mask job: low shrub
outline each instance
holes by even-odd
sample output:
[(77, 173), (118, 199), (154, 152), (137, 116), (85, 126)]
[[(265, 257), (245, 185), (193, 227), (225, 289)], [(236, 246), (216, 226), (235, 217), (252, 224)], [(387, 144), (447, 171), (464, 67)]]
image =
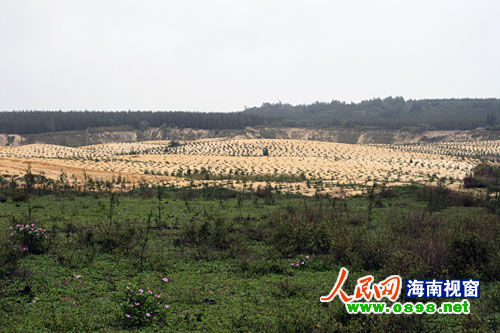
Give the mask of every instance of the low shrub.
[(417, 199), (428, 202), (428, 209), (431, 211), (438, 211), (446, 208), (450, 206), (456, 206), (469, 207), (482, 204), (482, 201), (475, 194), (468, 192), (464, 192), (454, 191), (441, 185), (436, 186), (422, 186), (417, 192)]
[(46, 230), (40, 227), (36, 228), (35, 224), (18, 224), (15, 226), (9, 226), (9, 242), (15, 250), (27, 253), (38, 254), (44, 253), (47, 248), (46, 240), (47, 240)]
[(343, 230), (341, 218), (337, 216), (333, 210), (328, 208), (317, 209), (317, 207), (309, 207), (305, 206), (289, 207), (285, 210), (278, 210), (269, 218), (267, 226), (268, 236), (268, 243), (279, 253), (283, 256), (289, 257), (303, 253), (324, 254), (328, 254), (334, 246), (332, 243), (336, 239), (335, 235)]
[(230, 248), (235, 239), (230, 235), (234, 230), (232, 226), (228, 224), (224, 218), (220, 217), (206, 219), (203, 223), (199, 223), (193, 222), (185, 224), (183, 228), (181, 237), (178, 242), (189, 245), (200, 246), (208, 246), (220, 250), (226, 250)]
[(256, 192), (255, 193), (258, 198), (263, 198), (266, 204), (270, 205), (274, 205), (275, 203), (275, 196), (273, 193), (273, 189), (271, 185), (269, 184), (265, 184), (267, 185), (263, 188), (259, 186), (258, 187)]
[(468, 234), (466, 235), (461, 235), (452, 240), (449, 249), (447, 261), (449, 271), (453, 277), (461, 278), (465, 278), (469, 276), (471, 272), (476, 272), (486, 266), (492, 257), (491, 248), (487, 242), (473, 234)]
[(310, 256), (308, 255), (304, 257), (306, 258), (300, 258), (295, 262), (291, 262), (290, 265), (293, 268), (301, 268), (305, 267), (308, 263), (309, 259), (310, 261)]
[(138, 229), (134, 223), (117, 223), (115, 222), (110, 225), (106, 223), (101, 225), (93, 230), (88, 230), (80, 239), (92, 247), (95, 244), (99, 245), (102, 251), (110, 253), (116, 251), (129, 252), (138, 245), (141, 239), (141, 235)]
[[(157, 294), (148, 288), (143, 289), (137, 286), (127, 286), (123, 303), (122, 305), (123, 315), (121, 319), (123, 323), (124, 327), (128, 328), (146, 326), (152, 324), (155, 320), (165, 317), (165, 310), (169, 309), (169, 305), (165, 303), (161, 295), (162, 287)], [(168, 282), (168, 278), (163, 278), (163, 282)]]

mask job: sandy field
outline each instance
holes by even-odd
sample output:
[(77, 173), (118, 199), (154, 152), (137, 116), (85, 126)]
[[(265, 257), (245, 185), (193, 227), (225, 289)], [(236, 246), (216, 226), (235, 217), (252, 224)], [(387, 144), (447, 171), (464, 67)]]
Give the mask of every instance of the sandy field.
[(396, 145), (373, 145), (376, 146), (392, 149), (400, 151), (425, 153), (446, 155), (450, 156), (469, 157), (469, 158), (488, 157), (496, 159), (500, 158), (500, 140), (484, 140), (486, 141), (472, 142), (447, 142), (425, 143), (416, 143)]
[[(303, 179), (285, 183), (272, 182), (273, 186), (281, 187), (285, 191), (309, 194), (343, 192), (346, 188), (357, 193), (360, 185), (369, 185), (374, 182), (392, 184), (422, 183), (446, 177), (446, 183), (458, 188), (462, 179), (479, 161), (476, 156), (497, 156), (500, 152), (499, 141), (400, 145), (380, 145), (348, 144), (302, 140), (268, 139), (203, 139), (182, 142), (176, 147), (169, 147), (170, 141), (156, 141), (133, 143), (114, 143), (74, 148), (44, 144), (36, 144), (0, 149), (0, 174), (7, 176), (22, 176), (30, 165), (33, 172), (55, 180), (64, 172), (69, 182), (82, 183), (87, 176), (97, 180), (112, 180), (120, 176), (128, 186), (142, 182), (172, 184), (176, 186), (186, 186), (192, 181), (185, 173), (195, 174), (203, 171), (222, 178), (234, 178), (234, 176), (293, 175)], [(193, 181), (194, 186), (200, 186), (204, 183), (216, 182), (235, 187), (264, 185), (266, 182), (253, 182), (249, 179), (245, 184), (234, 179), (229, 181)], [(269, 153), (264, 156), (265, 149)]]

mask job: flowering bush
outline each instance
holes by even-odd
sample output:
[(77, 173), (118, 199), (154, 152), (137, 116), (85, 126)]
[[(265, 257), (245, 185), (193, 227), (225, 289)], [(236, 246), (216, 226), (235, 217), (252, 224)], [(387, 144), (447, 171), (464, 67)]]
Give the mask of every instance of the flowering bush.
[[(164, 311), (169, 308), (169, 305), (165, 304), (161, 296), (161, 290), (164, 288), (160, 288), (160, 293), (157, 294), (148, 288), (144, 289), (136, 287), (127, 286), (125, 301), (123, 306), (124, 316), (123, 320), (126, 327), (134, 327), (148, 325), (155, 319), (163, 315)], [(168, 278), (163, 278), (163, 282), (168, 282)]]
[(15, 226), (9, 226), (9, 242), (15, 250), (37, 254), (43, 253), (46, 248), (45, 244), (47, 239), (46, 230), (40, 227), (36, 228), (35, 224), (18, 224)]
[(304, 259), (299, 259), (296, 263), (292, 262), (291, 261), (290, 266), (295, 267), (301, 267), (307, 264), (307, 260), (311, 259), (310, 258), (310, 256), (308, 255), (304, 257), (306, 258)]

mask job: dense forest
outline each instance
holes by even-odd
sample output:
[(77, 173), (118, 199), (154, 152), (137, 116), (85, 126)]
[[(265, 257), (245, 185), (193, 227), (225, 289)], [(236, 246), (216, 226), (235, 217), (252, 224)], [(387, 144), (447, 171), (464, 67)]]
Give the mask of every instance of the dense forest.
[(250, 126), (305, 127), (342, 127), (346, 128), (365, 127), (395, 130), (403, 129), (410, 130), (450, 130), (457, 129), (464, 130), (482, 127), (493, 130), (500, 129), (500, 99), (449, 99), (405, 100), (401, 97), (382, 99), (374, 99), (357, 103), (348, 103), (337, 101), (326, 103), (317, 102), (310, 105), (294, 105), (279, 103), (274, 104), (266, 103), (259, 107), (248, 108), (241, 112), (223, 113), (130, 111), (126, 112), (78, 111), (65, 112), (57, 111), (22, 111), (0, 112), (0, 133), (36, 134), (34, 133), (80, 130), (98, 127), (129, 126), (138, 129), (160, 126), (201, 129), (240, 129)]
[(12, 112), (0, 112), (0, 133), (35, 134), (35, 133), (80, 130), (98, 127), (130, 126), (136, 129), (144, 129), (151, 127), (167, 126), (171, 127), (205, 129), (239, 129), (249, 126), (257, 126), (263, 123), (262, 117), (243, 113), (211, 113), (189, 112), (162, 112), (140, 111), (118, 112), (88, 111), (81, 112), (77, 111), (64, 112), (58, 111), (16, 111)]
[(496, 130), (497, 118), (500, 122), (500, 99), (463, 99), (405, 100), (401, 97), (383, 99), (374, 99), (357, 103), (348, 103), (336, 101), (329, 103), (316, 103), (309, 105), (272, 104), (266, 103), (259, 107), (245, 110), (245, 113), (262, 117), (275, 125), (291, 127), (369, 127), (396, 130), (402, 129), (425, 130), (450, 130), (459, 129), (464, 130), (484, 127)]

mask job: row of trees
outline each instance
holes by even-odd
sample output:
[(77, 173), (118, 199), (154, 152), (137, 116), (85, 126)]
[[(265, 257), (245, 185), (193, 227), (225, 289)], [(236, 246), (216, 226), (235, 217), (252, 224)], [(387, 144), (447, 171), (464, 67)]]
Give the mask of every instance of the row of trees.
[(82, 112), (76, 111), (65, 112), (59, 111), (13, 111), (11, 112), (0, 112), (0, 133), (33, 134), (37, 133), (82, 130), (89, 128), (127, 126), (137, 129), (144, 129), (148, 127), (158, 127), (163, 126), (185, 128), (208, 129), (241, 129), (248, 126), (256, 126), (262, 124), (262, 117), (243, 113), (211, 113), (189, 112), (162, 112), (140, 111), (117, 112), (87, 111)]
[(405, 100), (401, 97), (382, 99), (374, 99), (357, 103), (348, 103), (337, 101), (307, 105), (273, 104), (265, 103), (259, 107), (249, 108), (244, 111), (229, 113), (171, 112), (132, 111), (126, 112), (99, 112), (24, 111), (0, 112), (0, 133), (32, 134), (46, 132), (68, 131), (99, 127), (129, 126), (138, 129), (163, 126), (185, 128), (220, 130), (242, 129), (248, 126), (259, 126), (266, 125), (284, 127), (370, 127), (395, 130), (402, 129), (436, 129), (440, 130), (463, 129), (474, 129), (478, 127), (486, 127), (490, 129), (500, 129), (497, 118), (500, 122), (500, 99), (444, 99), (422, 100)]
[(259, 107), (245, 110), (245, 113), (260, 116), (272, 124), (291, 127), (353, 127), (357, 126), (396, 130), (403, 129), (436, 129), (440, 130), (467, 129), (474, 129), (478, 127), (486, 127), (492, 129), (497, 129), (497, 118), (500, 122), (500, 99), (444, 99), (422, 100), (405, 100), (401, 97), (374, 99), (357, 103), (348, 103), (336, 101), (328, 103), (316, 103), (309, 105), (272, 104), (266, 103)]

